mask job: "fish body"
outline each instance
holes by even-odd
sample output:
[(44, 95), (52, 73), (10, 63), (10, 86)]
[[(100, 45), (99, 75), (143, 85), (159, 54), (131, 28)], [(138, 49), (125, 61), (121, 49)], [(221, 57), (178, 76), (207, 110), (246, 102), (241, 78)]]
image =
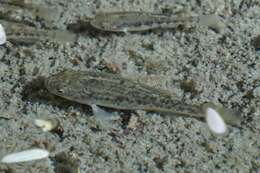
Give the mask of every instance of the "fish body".
[(16, 22), (22, 22), (24, 21), (24, 17), (26, 13), (26, 17), (30, 20), (34, 19), (35, 21), (35, 17), (31, 12), (31, 11), (26, 10), (16, 6), (7, 4), (2, 4), (1, 2), (0, 7), (0, 18), (3, 19)]
[(191, 22), (195, 22), (199, 18), (195, 17), (191, 17), (184, 14), (186, 13), (182, 13), (170, 16), (168, 15), (159, 14), (144, 12), (112, 12), (110, 13), (100, 13), (98, 14), (90, 21), (91, 25), (98, 29), (107, 31), (120, 32), (124, 32), (143, 31), (160, 28), (175, 28), (181, 25)]
[(56, 30), (40, 29), (26, 25), (21, 23), (11, 22), (3, 20), (0, 20), (0, 23), (4, 26), (6, 33), (8, 41), (10, 41), (14, 43), (21, 43), (30, 44), (34, 43), (38, 41), (53, 40), (61, 42), (74, 42), (76, 39), (76, 35), (67, 31), (60, 30)]
[(91, 71), (83, 71), (65, 70), (49, 77), (45, 81), (45, 87), (52, 93), (59, 96), (82, 104), (103, 106), (117, 109), (126, 110), (140, 110), (153, 111), (165, 113), (173, 113), (177, 115), (193, 116), (198, 118), (203, 117), (200, 106), (190, 105), (183, 103), (183, 101), (167, 91), (151, 87), (147, 85), (139, 83), (129, 79), (125, 78), (120, 75), (101, 72)]
[(198, 119), (205, 118), (205, 113), (207, 108), (210, 108), (219, 113), (226, 123), (234, 125), (238, 125), (242, 122), (242, 118), (238, 112), (232, 109), (226, 108), (209, 102), (198, 105), (192, 105), (184, 102), (176, 96), (168, 91), (152, 87), (121, 76), (122, 75), (93, 71), (76, 71), (67, 69), (46, 78), (44, 84), (47, 90), (51, 93), (66, 99), (91, 106), (95, 105), (118, 109), (125, 110), (139, 110), (152, 111), (174, 115), (193, 117)]
[(9, 21), (21, 23), (26, 24), (32, 26), (36, 26), (40, 24), (36, 22), (39, 21), (44, 21), (44, 27), (47, 28), (53, 28), (54, 26), (52, 22), (56, 15), (56, 11), (53, 10), (55, 9), (50, 8), (46, 8), (42, 6), (38, 5), (33, 5), (32, 2), (25, 2), (23, 1), (19, 2), (19, 0), (11, 1), (6, 1), (0, 0), (0, 19), (3, 19)]
[[(19, 0), (0, 0), (0, 22), (5, 29), (8, 41), (15, 43), (21, 43), (30, 44), (34, 43), (38, 41), (46, 41), (44, 40), (63, 42), (72, 42), (76, 41), (76, 35), (70, 32), (64, 30), (54, 29), (52, 22), (56, 15), (54, 13), (53, 9), (47, 8), (40, 6), (33, 5), (31, 1)], [(40, 28), (39, 26), (44, 26)]]
[(4, 4), (8, 4), (22, 7), (30, 7), (32, 3), (33, 0), (0, 0), (0, 3)]

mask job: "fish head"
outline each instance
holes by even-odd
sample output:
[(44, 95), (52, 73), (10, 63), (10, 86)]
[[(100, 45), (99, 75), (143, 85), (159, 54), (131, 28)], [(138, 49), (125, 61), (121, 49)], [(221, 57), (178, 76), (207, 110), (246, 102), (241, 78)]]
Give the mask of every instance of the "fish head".
[(53, 94), (70, 100), (74, 99), (74, 97), (76, 97), (75, 93), (77, 93), (77, 75), (76, 71), (72, 70), (64, 70), (45, 79), (44, 83), (45, 87), (49, 92)]

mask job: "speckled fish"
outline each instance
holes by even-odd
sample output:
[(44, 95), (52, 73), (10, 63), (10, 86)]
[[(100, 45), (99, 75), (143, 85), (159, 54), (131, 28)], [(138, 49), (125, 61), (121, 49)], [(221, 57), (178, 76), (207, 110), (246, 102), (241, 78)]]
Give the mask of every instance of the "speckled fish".
[(33, 23), (29, 21), (31, 21), (36, 20), (37, 16), (35, 12), (32, 10), (28, 10), (18, 6), (8, 4), (4, 4), (0, 3), (0, 18), (3, 19), (10, 21), (16, 22), (27, 23), (31, 25), (33, 25)]
[(32, 0), (0, 0), (0, 3), (7, 4), (15, 5), (23, 7), (31, 6), (29, 5), (32, 4)]
[(31, 1), (19, 0), (0, 0), (0, 18), (5, 20), (22, 23), (27, 24), (31, 26), (35, 26), (36, 20), (39, 21), (44, 21), (44, 27), (50, 28), (53, 27), (52, 21), (55, 15), (54, 10), (50, 8), (46, 8), (41, 6), (34, 5)]
[(51, 40), (53, 40), (61, 42), (74, 42), (76, 39), (76, 35), (67, 31), (57, 30), (38, 29), (38, 28), (28, 26), (20, 23), (10, 22), (4, 20), (0, 20), (0, 23), (4, 26), (7, 37), (7, 40), (12, 42), (15, 43), (23, 43), (30, 44), (34, 43), (38, 41)]
[(189, 17), (184, 13), (182, 13), (171, 16), (160, 14), (151, 13), (145, 12), (112, 12), (110, 13), (100, 13), (98, 14), (90, 21), (91, 25), (98, 29), (107, 31), (120, 32), (125, 32), (142, 31), (154, 29), (159, 28), (174, 28), (178, 27), (181, 23), (181, 25), (191, 22), (195, 22), (199, 18), (195, 17)]
[[(169, 92), (164, 90), (154, 88), (123, 77), (121, 75), (92, 71), (83, 71), (65, 70), (49, 77), (45, 81), (45, 86), (49, 92), (69, 100), (77, 102), (82, 104), (103, 106), (123, 110), (140, 110), (153, 111), (178, 115), (189, 116), (199, 118), (204, 118), (203, 108), (202, 107), (209, 104), (198, 105), (200, 106), (186, 104), (178, 98)], [(224, 117), (226, 121), (233, 123), (236, 122), (237, 117), (227, 109), (222, 109), (222, 115), (227, 114), (227, 117)]]

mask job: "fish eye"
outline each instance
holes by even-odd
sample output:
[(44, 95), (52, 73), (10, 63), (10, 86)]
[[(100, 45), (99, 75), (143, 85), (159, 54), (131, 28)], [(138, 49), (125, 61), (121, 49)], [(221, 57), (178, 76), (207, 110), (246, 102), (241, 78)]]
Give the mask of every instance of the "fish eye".
[(64, 90), (62, 89), (57, 89), (57, 92), (61, 94), (65, 93), (64, 92)]

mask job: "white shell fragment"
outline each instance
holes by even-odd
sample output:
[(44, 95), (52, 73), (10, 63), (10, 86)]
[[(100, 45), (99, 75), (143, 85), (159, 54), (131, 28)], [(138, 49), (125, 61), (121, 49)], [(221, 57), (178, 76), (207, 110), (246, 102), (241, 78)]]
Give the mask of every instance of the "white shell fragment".
[(3, 26), (0, 24), (0, 45), (7, 43), (6, 42), (6, 34)]
[(58, 125), (58, 123), (59, 125), (58, 120), (54, 119), (37, 119), (35, 120), (34, 121), (35, 125), (41, 128), (43, 128), (41, 129), (45, 132), (54, 130)]
[(42, 159), (47, 158), (49, 156), (49, 152), (47, 150), (41, 149), (32, 149), (28, 150), (25, 150), (20, 152), (14, 153), (9, 154), (2, 158), (1, 162), (4, 163), (14, 163), (30, 161)]
[(214, 109), (210, 107), (209, 106), (206, 110), (206, 121), (211, 131), (215, 132), (213, 133), (221, 134), (225, 133), (227, 131), (227, 127), (223, 119), (219, 113)]

